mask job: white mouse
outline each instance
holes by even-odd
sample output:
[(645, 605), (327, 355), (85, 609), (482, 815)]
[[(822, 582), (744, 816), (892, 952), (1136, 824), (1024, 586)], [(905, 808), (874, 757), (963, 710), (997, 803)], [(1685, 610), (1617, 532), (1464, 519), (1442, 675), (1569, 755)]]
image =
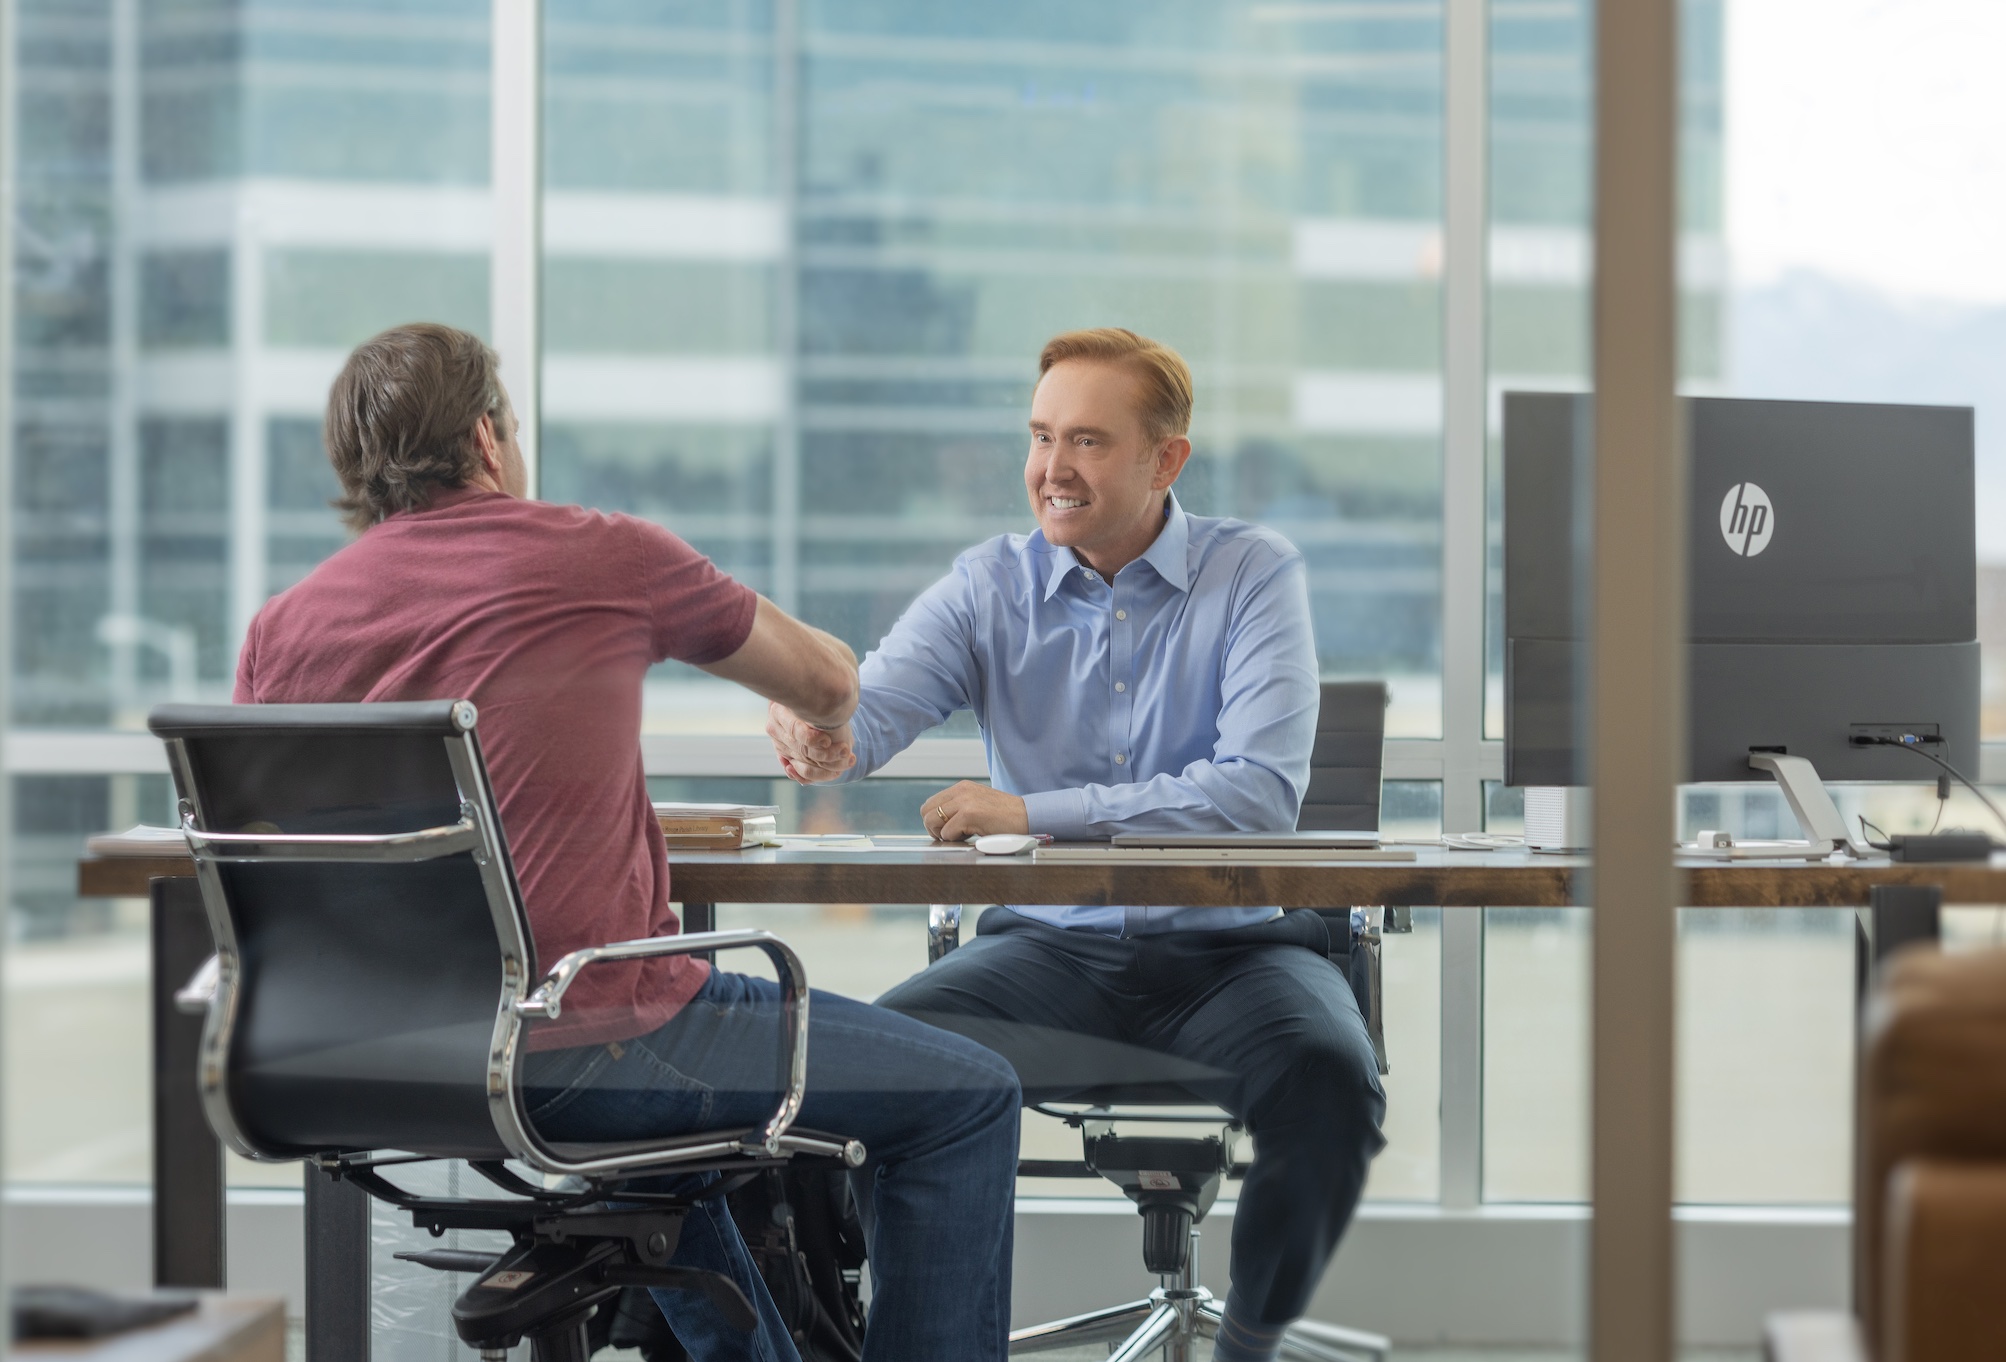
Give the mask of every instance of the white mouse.
[(1029, 834), (990, 834), (976, 837), (973, 841), (974, 846), (981, 854), (1002, 856), (1017, 855), (1029, 850), (1037, 844), (1039, 839)]

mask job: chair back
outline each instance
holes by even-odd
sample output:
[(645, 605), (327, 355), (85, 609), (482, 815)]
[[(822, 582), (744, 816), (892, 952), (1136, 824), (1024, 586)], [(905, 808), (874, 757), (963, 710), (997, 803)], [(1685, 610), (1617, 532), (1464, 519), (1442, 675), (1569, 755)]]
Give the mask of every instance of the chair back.
[(1299, 830), (1375, 831), (1379, 829), (1384, 735), (1388, 693), (1384, 681), (1325, 682), (1320, 688), (1320, 704), (1308, 786), (1298, 819)]
[(199, 1079), (210, 1123), (229, 1144), (251, 1158), (286, 1159), (376, 1149), (489, 1160), (520, 1152), (515, 1076), (520, 1025), (513, 1005), (537, 974), (534, 950), (476, 739), (474, 705), (463, 701), (377, 704), (161, 707), (149, 721), (164, 742), (218, 955), (219, 980), (205, 1029)]

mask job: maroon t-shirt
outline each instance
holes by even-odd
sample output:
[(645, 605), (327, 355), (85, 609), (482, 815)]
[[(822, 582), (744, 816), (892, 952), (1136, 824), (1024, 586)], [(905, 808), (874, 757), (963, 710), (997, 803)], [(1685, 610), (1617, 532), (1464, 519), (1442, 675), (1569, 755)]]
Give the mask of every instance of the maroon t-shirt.
[[(647, 521), (470, 489), (440, 491), (425, 509), (391, 516), (330, 557), (298, 584), (269, 601), (252, 622), (240, 658), (235, 696), (238, 703), (312, 703), (466, 698), (479, 708), (478, 730), (542, 967), (583, 946), (674, 933), (665, 847), (646, 789), (639, 743), (644, 673), (659, 660), (711, 663), (737, 652), (751, 632), (758, 597), (680, 539)], [(538, 1024), (528, 1045), (533, 1050), (625, 1040), (659, 1027), (702, 986), (708, 966), (694, 958), (595, 964), (569, 990), (560, 1020)]]

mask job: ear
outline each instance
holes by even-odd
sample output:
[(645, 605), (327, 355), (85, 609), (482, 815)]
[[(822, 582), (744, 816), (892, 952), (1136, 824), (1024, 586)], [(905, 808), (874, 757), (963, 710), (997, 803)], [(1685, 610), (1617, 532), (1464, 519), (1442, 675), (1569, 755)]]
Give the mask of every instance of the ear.
[(1159, 447), (1156, 454), (1156, 472), (1152, 482), (1153, 490), (1161, 491), (1170, 488), (1180, 475), (1192, 452), (1192, 445), (1188, 438), (1180, 436), (1164, 441)]
[(502, 474), (499, 440), (492, 415), (485, 413), (479, 417), (473, 430), (473, 439), (485, 473), (499, 485)]

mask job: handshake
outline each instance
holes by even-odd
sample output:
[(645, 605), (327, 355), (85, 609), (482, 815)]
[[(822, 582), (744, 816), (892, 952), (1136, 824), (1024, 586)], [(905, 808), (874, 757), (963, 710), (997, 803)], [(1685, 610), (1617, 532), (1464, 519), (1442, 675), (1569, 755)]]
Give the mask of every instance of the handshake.
[[(927, 832), (938, 841), (956, 842), (991, 833), (1024, 833), (1030, 831), (1024, 800), (977, 782), (964, 781), (923, 799), (920, 813)], [(819, 728), (804, 721), (790, 709), (776, 702), (770, 704), (767, 729), (784, 773), (798, 784), (809, 785), (837, 780), (857, 764), (850, 724), (831, 729)]]
[(787, 707), (777, 702), (770, 702), (766, 732), (772, 742), (784, 773), (796, 783), (807, 785), (835, 780), (856, 764), (851, 729), (847, 722), (837, 728), (825, 729), (809, 724)]

